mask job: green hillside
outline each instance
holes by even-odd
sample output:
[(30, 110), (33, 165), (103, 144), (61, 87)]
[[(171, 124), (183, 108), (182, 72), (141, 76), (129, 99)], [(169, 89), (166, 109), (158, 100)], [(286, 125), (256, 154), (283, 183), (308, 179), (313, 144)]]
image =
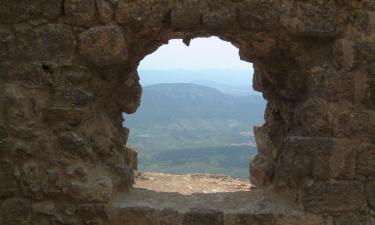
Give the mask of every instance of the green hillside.
[[(234, 176), (241, 177), (248, 175), (247, 163), (250, 157), (256, 151), (254, 138), (252, 134), (252, 128), (254, 124), (262, 122), (265, 105), (264, 100), (258, 96), (232, 96), (224, 94), (210, 87), (192, 84), (159, 84), (144, 87), (141, 105), (136, 114), (125, 116), (125, 125), (131, 129), (129, 144), (134, 145), (138, 148), (141, 170), (160, 172), (179, 173), (200, 172), (223, 173)], [(195, 156), (181, 162), (180, 157), (186, 158), (186, 154)], [(233, 164), (228, 165), (225, 160)]]

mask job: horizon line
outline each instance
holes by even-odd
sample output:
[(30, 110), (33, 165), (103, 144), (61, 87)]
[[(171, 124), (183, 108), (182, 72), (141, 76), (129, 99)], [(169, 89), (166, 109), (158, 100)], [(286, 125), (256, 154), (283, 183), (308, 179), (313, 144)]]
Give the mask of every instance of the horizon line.
[(186, 71), (199, 70), (249, 70), (253, 71), (253, 70), (252, 66), (251, 68), (194, 68), (190, 69), (180, 68), (148, 68), (142, 68), (138, 69), (139, 71), (154, 70), (158, 71), (175, 70), (182, 70)]

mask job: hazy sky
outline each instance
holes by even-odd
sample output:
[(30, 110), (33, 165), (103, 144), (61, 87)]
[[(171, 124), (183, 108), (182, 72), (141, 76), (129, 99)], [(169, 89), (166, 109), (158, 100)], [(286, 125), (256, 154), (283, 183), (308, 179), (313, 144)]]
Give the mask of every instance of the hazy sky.
[(210, 38), (198, 38), (192, 40), (189, 47), (183, 44), (182, 40), (178, 39), (170, 40), (169, 44), (161, 46), (157, 51), (152, 54), (147, 56), (140, 64), (139, 69), (142, 70), (147, 70), (151, 69), (154, 70), (177, 69), (222, 69), (247, 69), (252, 70), (252, 64), (240, 60), (238, 53), (238, 49), (228, 42), (223, 41), (216, 37), (212, 37)]

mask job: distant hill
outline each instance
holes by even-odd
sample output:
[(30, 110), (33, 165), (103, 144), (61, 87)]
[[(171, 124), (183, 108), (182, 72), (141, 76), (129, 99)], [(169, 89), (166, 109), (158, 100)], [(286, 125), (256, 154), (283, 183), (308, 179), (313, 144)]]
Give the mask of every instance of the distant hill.
[(260, 93), (256, 92), (252, 89), (252, 79), (253, 71), (251, 67), (247, 70), (243, 69), (225, 69), (217, 70), (213, 69), (199, 70), (143, 70), (139, 71), (141, 82), (143, 86), (147, 86), (162, 83), (189, 83), (198, 84), (210, 87), (217, 89), (222, 92), (231, 95), (239, 96), (254, 95), (260, 95)]
[[(140, 166), (148, 171), (177, 173), (200, 172), (196, 169), (206, 172), (219, 172), (234, 175), (242, 176), (247, 173), (247, 165), (244, 169), (244, 161), (234, 160), (242, 157), (247, 161), (256, 150), (252, 129), (254, 124), (263, 122), (265, 103), (261, 96), (233, 96), (225, 94), (213, 88), (194, 84), (178, 83), (176, 84), (157, 84), (144, 87), (140, 109), (133, 115), (125, 115), (125, 126), (130, 128), (129, 144), (137, 146), (139, 150)], [(189, 160), (181, 161), (178, 155), (182, 156), (186, 154), (195, 156)], [(232, 164), (227, 168), (229, 161), (238, 162), (237, 166)], [(202, 155), (200, 162), (192, 160), (199, 158), (199, 151)], [(177, 153), (182, 151), (186, 152), (181, 155)], [(215, 158), (215, 148), (218, 152)], [(237, 150), (236, 154), (229, 152)], [(226, 155), (224, 149), (228, 150)]]
[(135, 115), (130, 117), (126, 124), (130, 127), (143, 127), (163, 123), (169, 123), (181, 119), (204, 119), (235, 120), (249, 124), (252, 124), (263, 121), (265, 102), (260, 96), (232, 96), (224, 94), (217, 90), (209, 87), (200, 85), (179, 83), (180, 84), (159, 84), (144, 87), (141, 103), (140, 107)]

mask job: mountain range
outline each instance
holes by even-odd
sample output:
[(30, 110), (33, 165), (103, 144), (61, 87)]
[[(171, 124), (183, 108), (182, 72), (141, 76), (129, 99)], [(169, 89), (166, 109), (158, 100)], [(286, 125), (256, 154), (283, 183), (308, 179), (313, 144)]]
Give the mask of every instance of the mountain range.
[(195, 172), (222, 173), (236, 177), (244, 177), (248, 175), (247, 163), (252, 154), (257, 153), (252, 128), (257, 123), (262, 123), (265, 105), (265, 101), (259, 95), (237, 96), (229, 95), (211, 87), (188, 83), (165, 83), (145, 86), (143, 90), (141, 105), (135, 114), (125, 116), (125, 126), (130, 128), (129, 144), (134, 145), (139, 152), (140, 169), (146, 171), (176, 173), (176, 174)]

